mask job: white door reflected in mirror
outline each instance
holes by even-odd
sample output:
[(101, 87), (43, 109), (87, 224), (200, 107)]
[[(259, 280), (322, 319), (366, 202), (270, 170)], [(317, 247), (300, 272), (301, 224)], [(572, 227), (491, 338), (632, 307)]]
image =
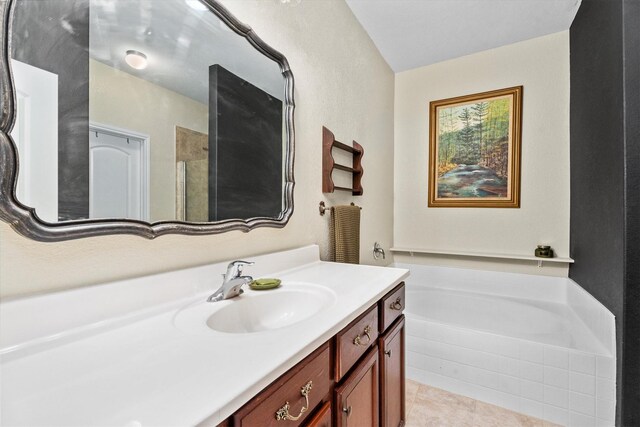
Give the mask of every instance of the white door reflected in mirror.
[(17, 106), (16, 120), (11, 135), (17, 147), (20, 158), (17, 187), (17, 198), (26, 205), (36, 208), (37, 215), (45, 221), (56, 223), (58, 219), (58, 75), (28, 64), (12, 59), (11, 64), (13, 72)]
[(90, 191), (89, 206), (90, 218), (127, 218), (141, 220), (147, 220), (147, 202), (148, 186), (146, 170), (145, 141), (131, 135), (110, 133), (91, 129), (89, 133), (90, 155)]

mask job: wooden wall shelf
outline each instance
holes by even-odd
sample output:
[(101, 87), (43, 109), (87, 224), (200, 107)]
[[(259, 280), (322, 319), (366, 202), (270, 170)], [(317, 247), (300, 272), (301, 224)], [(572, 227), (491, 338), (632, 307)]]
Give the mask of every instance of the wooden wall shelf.
[[(363, 195), (363, 189), (361, 183), (363, 173), (362, 160), (364, 150), (361, 145), (354, 141), (352, 147), (336, 140), (333, 133), (325, 127), (323, 127), (323, 172), (322, 189), (323, 193), (332, 193), (337, 190), (342, 191), (350, 191), (354, 195)], [(352, 174), (352, 187), (345, 187), (337, 186), (333, 183), (332, 174), (334, 169), (347, 172)], [(333, 147), (349, 152), (353, 154), (353, 158), (352, 165), (348, 166), (335, 163), (332, 153)]]

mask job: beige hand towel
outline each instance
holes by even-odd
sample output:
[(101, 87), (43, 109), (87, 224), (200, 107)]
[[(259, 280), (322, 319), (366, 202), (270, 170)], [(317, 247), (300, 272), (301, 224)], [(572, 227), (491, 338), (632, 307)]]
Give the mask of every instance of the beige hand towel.
[(360, 228), (360, 207), (356, 206), (343, 205), (331, 208), (330, 231), (330, 253), (331, 261), (347, 263), (359, 264)]

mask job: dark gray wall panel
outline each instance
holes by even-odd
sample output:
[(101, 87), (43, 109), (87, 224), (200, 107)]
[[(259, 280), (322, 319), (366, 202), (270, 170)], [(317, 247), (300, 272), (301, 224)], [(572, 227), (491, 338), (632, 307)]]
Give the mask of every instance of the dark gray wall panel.
[(282, 127), (283, 123), (282, 102), (218, 65), (210, 66), (209, 147), (209, 210), (210, 220), (221, 220), (235, 218), (268, 217), (277, 217), (282, 210), (283, 192), (283, 142)]
[(570, 31), (571, 91), (571, 255), (577, 262), (570, 267), (570, 276), (616, 315), (618, 371), (616, 425), (640, 425), (639, 365), (640, 361), (639, 328), (640, 291), (638, 287), (639, 258), (638, 245), (638, 195), (640, 187), (638, 180), (638, 133), (639, 107), (638, 82), (640, 45), (638, 38), (640, 19), (637, 0), (583, 0)]
[(60, 220), (88, 218), (89, 212), (89, 148), (88, 143), (89, 119), (89, 0), (18, 0), (15, 6), (13, 25), (12, 58), (58, 75), (59, 115), (58, 142), (58, 184), (59, 216)]
[[(606, 306), (616, 317), (618, 355), (622, 354), (624, 282), (624, 259), (623, 255), (624, 217), (623, 167), (624, 163), (623, 136), (623, 114), (622, 19), (622, 6), (619, 0), (609, 2), (592, 0), (584, 0), (570, 29), (571, 100), (570, 125), (571, 147), (571, 201), (570, 252), (576, 263), (570, 267), (569, 276)], [(617, 389), (618, 407), (616, 411), (618, 423), (620, 419), (621, 386)], [(621, 369), (618, 365), (618, 385), (621, 378)]]
[(217, 171), (218, 158), (217, 155), (218, 113), (217, 90), (218, 72), (221, 67), (213, 65), (209, 69), (209, 101), (208, 105), (209, 109), (208, 126), (208, 154), (209, 158), (208, 165), (208, 209), (209, 221), (213, 221), (217, 220), (217, 180), (218, 176)]
[(622, 426), (640, 426), (640, 0), (623, 0), (624, 81), (625, 121), (625, 198), (626, 214), (625, 223), (626, 231), (625, 300), (623, 353), (624, 357), (623, 387), (624, 404), (622, 408)]

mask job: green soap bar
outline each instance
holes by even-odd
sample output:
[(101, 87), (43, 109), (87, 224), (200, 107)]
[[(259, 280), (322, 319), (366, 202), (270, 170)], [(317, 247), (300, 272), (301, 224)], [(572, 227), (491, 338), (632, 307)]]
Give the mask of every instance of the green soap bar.
[(259, 279), (256, 279), (249, 284), (250, 288), (256, 290), (264, 290), (277, 288), (281, 283), (281, 279), (269, 278), (263, 278)]

